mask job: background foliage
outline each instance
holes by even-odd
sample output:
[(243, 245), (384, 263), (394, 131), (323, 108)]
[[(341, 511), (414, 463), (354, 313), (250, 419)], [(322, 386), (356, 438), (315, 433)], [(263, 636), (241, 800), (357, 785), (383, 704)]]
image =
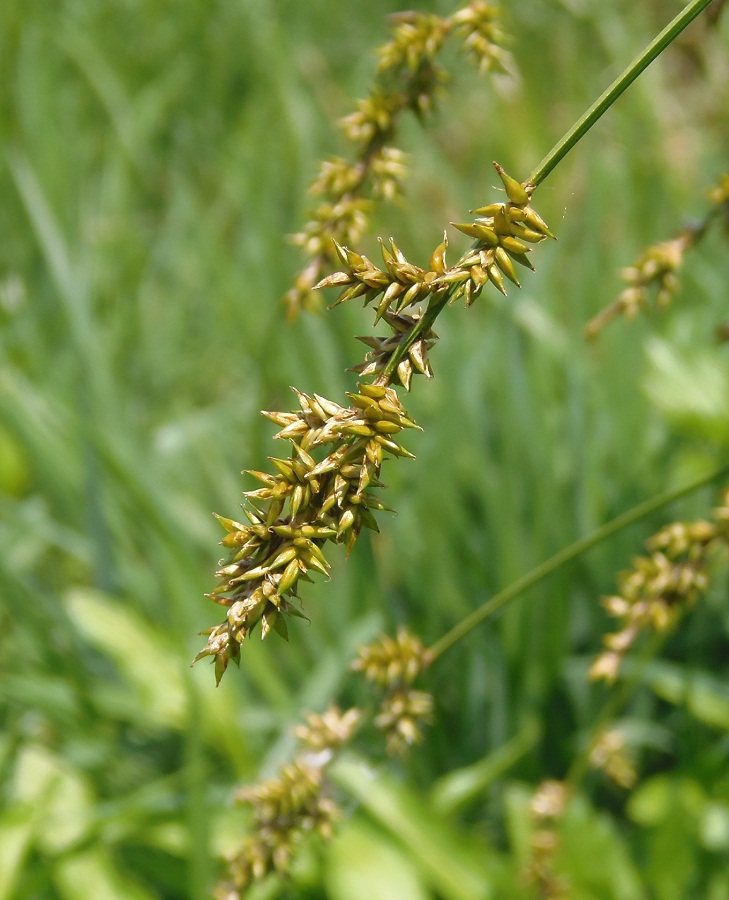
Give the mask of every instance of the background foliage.
[[(428, 643), (489, 595), (565, 544), (631, 505), (722, 460), (729, 445), (728, 349), (713, 342), (713, 327), (726, 316), (726, 250), (718, 235), (693, 253), (680, 298), (669, 314), (611, 326), (595, 346), (583, 343), (582, 326), (620, 290), (616, 270), (705, 208), (704, 194), (727, 165), (729, 89), (728, 21), (710, 35), (700, 20), (637, 83), (538, 192), (538, 206), (560, 241), (540, 249), (539, 272), (507, 300), (493, 296), (440, 317), (432, 383), (418, 384), (407, 406), (425, 431), (408, 442), (418, 459), (388, 466), (389, 497), (398, 517), (382, 515), (382, 535), (335, 561), (332, 581), (309, 590), (305, 602), (312, 624), (298, 624), (289, 643), (253, 641), (217, 691), (207, 666), (188, 667), (201, 644), (195, 633), (219, 618), (201, 594), (212, 586), (219, 534), (209, 511), (236, 516), (243, 467), (263, 467), (272, 430), (257, 410), (290, 408), (290, 384), (337, 399), (354, 383), (343, 371), (362, 357), (352, 335), (368, 331), (370, 318), (354, 304), (285, 324), (279, 302), (300, 260), (282, 238), (304, 221), (307, 184), (320, 157), (342, 150), (332, 123), (365, 94), (394, 3), (267, 2), (7, 0), (0, 7), (0, 343), (0, 898), (203, 898), (216, 872), (215, 855), (237, 845), (245, 818), (228, 803), (234, 784), (256, 780), (286, 758), (300, 713), (349, 696), (347, 668), (358, 644), (404, 621)], [(303, 855), (291, 884), (265, 883), (255, 896), (426, 897), (518, 896), (528, 837), (527, 801), (537, 781), (562, 776), (604, 702), (604, 688), (588, 687), (584, 676), (608, 623), (597, 600), (666, 515), (631, 529), (530, 593), (440, 661), (429, 679), (437, 700), (436, 723), (408, 764), (387, 767), (371, 782), (365, 764), (344, 766), (337, 776), (353, 799), (351, 817), (332, 844)], [(641, 781), (631, 795), (591, 780), (564, 823), (563, 856), (577, 898), (729, 897), (728, 613), (726, 572), (718, 572), (711, 593), (644, 676), (625, 715), (640, 762)], [(406, 206), (379, 212), (375, 233), (393, 234), (410, 258), (430, 252), (447, 222), (493, 197), (492, 158), (522, 178), (619, 70), (667, 21), (665, 3), (514, 0), (503, 13), (520, 76), (493, 87), (460, 62), (430, 131), (409, 120), (401, 141), (413, 161)], [(670, 510), (671, 517), (703, 515), (713, 498), (708, 491)], [(418, 6), (447, 14), (451, 5), (429, 1)]]

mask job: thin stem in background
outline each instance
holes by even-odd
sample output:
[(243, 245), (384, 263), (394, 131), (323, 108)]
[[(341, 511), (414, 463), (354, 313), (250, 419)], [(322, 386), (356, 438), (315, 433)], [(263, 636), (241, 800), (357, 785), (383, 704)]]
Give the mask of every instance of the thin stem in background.
[(560, 140), (539, 164), (529, 177), (527, 183), (533, 187), (539, 185), (630, 85), (713, 0), (692, 0), (641, 53), (608, 88)]
[(509, 604), (527, 590), (586, 552), (637, 521), (670, 504), (729, 474), (729, 464), (725, 464), (679, 488), (666, 491), (649, 499), (627, 511), (599, 528), (591, 534), (572, 543), (492, 597), (462, 620), (429, 648), (428, 658), (431, 663), (448, 650), (485, 620)]

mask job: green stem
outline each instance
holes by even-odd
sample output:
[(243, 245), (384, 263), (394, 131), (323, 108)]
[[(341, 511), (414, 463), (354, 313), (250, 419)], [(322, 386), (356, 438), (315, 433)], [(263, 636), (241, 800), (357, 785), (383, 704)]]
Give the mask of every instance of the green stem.
[(439, 314), (448, 302), (452, 294), (452, 290), (448, 290), (431, 304), (406, 337), (400, 343), (393, 353), (380, 378), (389, 384), (392, 376), (400, 361), (414, 343), (419, 339), (422, 334), (427, 332)]
[(709, 5), (712, 0), (693, 0), (684, 9), (640, 54), (559, 141), (539, 164), (529, 177), (527, 184), (535, 187), (540, 184), (627, 88), (700, 13)]
[[(708, 6), (711, 0), (692, 0), (678, 16), (658, 35), (557, 143), (532, 173), (525, 184), (533, 188), (540, 184), (627, 88), (676, 37), (695, 18)], [(402, 358), (406, 355), (409, 349), (432, 325), (453, 294), (450, 289), (429, 307), (407, 337), (402, 340), (382, 373), (381, 378), (388, 383)]]
[(428, 652), (429, 663), (434, 661), (472, 631), (485, 620), (509, 604), (525, 591), (618, 532), (667, 505), (729, 474), (729, 463), (724, 465), (679, 488), (666, 491), (632, 508), (599, 528), (591, 534), (572, 543), (495, 595), (463, 619), (433, 645)]

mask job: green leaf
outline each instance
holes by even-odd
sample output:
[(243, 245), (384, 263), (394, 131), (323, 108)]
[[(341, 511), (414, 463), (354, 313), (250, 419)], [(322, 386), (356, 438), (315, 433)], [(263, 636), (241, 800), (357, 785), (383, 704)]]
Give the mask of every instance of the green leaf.
[(717, 350), (680, 348), (654, 336), (648, 343), (648, 356), (651, 366), (645, 382), (647, 391), (651, 399), (677, 427), (690, 434), (697, 434), (712, 441), (725, 445), (729, 444), (729, 374), (724, 356)]
[(96, 900), (154, 900), (155, 895), (143, 888), (128, 876), (118, 871), (108, 851), (100, 845), (59, 859), (52, 869), (53, 882), (62, 900), (87, 900), (92, 897)]
[(419, 868), (397, 842), (355, 816), (343, 829), (327, 849), (325, 881), (327, 889), (327, 896), (333, 900), (414, 900), (426, 900), (431, 896), (424, 884)]
[(365, 811), (389, 833), (402, 849), (406, 850), (427, 883), (447, 900), (479, 900), (493, 895), (486, 854), (472, 846), (470, 841), (432, 808), (406, 788), (382, 773), (377, 774), (363, 761), (350, 756), (336, 762), (331, 770), (334, 780), (359, 801)]
[(530, 751), (539, 738), (540, 730), (538, 723), (532, 720), (511, 740), (473, 765), (456, 770), (441, 777), (434, 785), (431, 792), (431, 797), (434, 807), (442, 814), (451, 814), (481, 796), (494, 781), (501, 777), (523, 756)]
[(689, 670), (682, 666), (660, 660), (656, 660), (645, 666), (641, 673), (641, 681), (648, 686), (662, 699), (679, 706), (683, 706), (702, 723), (725, 731), (729, 729), (729, 685), (723, 680), (704, 672)]
[(607, 814), (592, 808), (585, 798), (578, 796), (569, 803), (559, 829), (560, 843), (557, 865), (560, 871), (564, 871), (574, 891), (570, 896), (575, 900), (598, 898), (611, 898), (615, 900), (645, 900), (646, 896), (639, 870), (631, 857), (630, 846), (620, 832), (614, 819)]
[(648, 780), (635, 791), (628, 804), (628, 815), (646, 829), (645, 841), (646, 847), (644, 870), (646, 880), (659, 900), (682, 900), (692, 894), (692, 886), (695, 882), (697, 858), (699, 853), (699, 818), (707, 799), (701, 786), (693, 779), (660, 774)]
[(665, 821), (677, 807), (681, 809), (683, 815), (689, 817), (684, 821), (695, 820), (706, 801), (706, 796), (700, 785), (692, 779), (666, 775), (659, 775), (648, 779), (635, 789), (627, 804), (628, 815), (633, 821), (645, 827), (656, 827)]
[(114, 661), (136, 694), (128, 699), (132, 700), (135, 720), (148, 726), (180, 729), (185, 719), (187, 700), (179, 657), (167, 638), (150, 624), (146, 622), (127, 604), (95, 591), (77, 589), (68, 593), (66, 600), (67, 610), (80, 632)]
[(17, 896), (16, 887), (21, 868), (33, 842), (37, 824), (43, 814), (43, 806), (35, 808), (27, 806), (17, 807), (7, 804), (0, 815), (0, 900), (12, 900)]

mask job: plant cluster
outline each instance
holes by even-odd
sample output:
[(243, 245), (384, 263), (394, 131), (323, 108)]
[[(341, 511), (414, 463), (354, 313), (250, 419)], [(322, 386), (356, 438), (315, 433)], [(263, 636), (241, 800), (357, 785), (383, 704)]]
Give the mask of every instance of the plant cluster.
[[(433, 253), (427, 271), (408, 262), (392, 241), (390, 251), (382, 244), (385, 270), (378, 269), (367, 257), (336, 244), (337, 251), (346, 268), (323, 279), (316, 287), (344, 287), (336, 303), (363, 295), (365, 304), (382, 295), (375, 318), (390, 325), (390, 337), (361, 337), (371, 349), (363, 363), (353, 368), (362, 376), (374, 376), (374, 383), (359, 382), (357, 393), (348, 393), (352, 406), (345, 407), (318, 395), (308, 395), (295, 389), (301, 409), (291, 412), (266, 411), (262, 413), (282, 428), (275, 437), (291, 441), (293, 451), (288, 459), (270, 458), (276, 473), (248, 470), (264, 487), (245, 492), (247, 525), (218, 515), (227, 534), (222, 543), (232, 552), (218, 571), (219, 584), (206, 596), (228, 609), (225, 622), (208, 630), (208, 644), (195, 658), (213, 657), (218, 682), (231, 661), (239, 662), (240, 645), (260, 621), (263, 638), (273, 629), (287, 638), (286, 616), (302, 614), (295, 602), (299, 580), (311, 580), (310, 571), (328, 575), (329, 565), (321, 549), (328, 540), (344, 544), (349, 552), (363, 527), (379, 530), (372, 511), (388, 508), (370, 490), (382, 486), (378, 476), (386, 456), (413, 457), (394, 437), (404, 429), (416, 428), (391, 384), (410, 388), (413, 373), (432, 375), (428, 353), (436, 338), (429, 326), (447, 303), (463, 297), (469, 306), (489, 282), (505, 294), (504, 275), (518, 285), (514, 262), (533, 269), (528, 257), (529, 245), (553, 235), (530, 203), (532, 186), (520, 184), (495, 163), (509, 199), (474, 210), (477, 220), (454, 226), (476, 240), (453, 268), (446, 265), (446, 237)], [(409, 315), (402, 310), (423, 301), (427, 307)]]
[(423, 728), (433, 720), (433, 698), (429, 693), (413, 689), (413, 683), (429, 662), (429, 656), (421, 641), (401, 626), (395, 638), (383, 634), (377, 642), (360, 649), (358, 657), (352, 665), (353, 671), (361, 672), (369, 682), (373, 683), (380, 691), (379, 711), (374, 719), (374, 726), (385, 736), (387, 752), (391, 755), (403, 755), (415, 744), (423, 740)]
[[(488, 283), (505, 294), (504, 276), (520, 287), (514, 263), (532, 270), (529, 245), (554, 236), (530, 203), (533, 186), (517, 182), (495, 163), (508, 199), (473, 210), (478, 219), (453, 226), (475, 239), (471, 247), (452, 268), (446, 264), (447, 236), (433, 252), (427, 270), (408, 262), (395, 243), (381, 244), (385, 268), (380, 270), (367, 257), (334, 242), (344, 268), (321, 280), (315, 288), (343, 287), (335, 304), (360, 296), (366, 305), (381, 296), (375, 317), (390, 326), (390, 336), (366, 336), (359, 338), (371, 348), (364, 361), (352, 369), (362, 376), (374, 376), (373, 383), (359, 382), (357, 393), (348, 393), (352, 406), (345, 407), (318, 395), (310, 396), (294, 388), (301, 409), (293, 412), (262, 412), (282, 428), (275, 437), (291, 441), (292, 453), (288, 459), (270, 458), (276, 473), (248, 470), (264, 487), (245, 492), (247, 525), (218, 515), (227, 534), (222, 543), (231, 550), (230, 559), (218, 570), (219, 584), (206, 596), (228, 609), (225, 622), (208, 630), (208, 643), (196, 658), (213, 657), (218, 682), (231, 660), (238, 663), (241, 644), (260, 620), (263, 638), (273, 629), (287, 638), (287, 615), (302, 615), (295, 602), (298, 580), (311, 580), (310, 571), (328, 575), (329, 565), (321, 549), (328, 540), (343, 543), (349, 553), (363, 527), (379, 530), (372, 511), (387, 508), (369, 489), (383, 486), (378, 477), (384, 457), (413, 457), (394, 437), (404, 429), (419, 427), (408, 415), (392, 384), (410, 390), (413, 373), (432, 376), (428, 353), (437, 338), (430, 326), (446, 304), (463, 297), (469, 307)], [(410, 314), (403, 312), (419, 303), (425, 305)]]
[[(534, 169), (522, 168), (574, 103), (622, 63), (626, 44), (661, 28), (662, 5), (549, 3), (503, 8), (459, 0), (393, 16), (389, 38), (324, 164), (313, 159), (312, 127), (363, 69), (357, 54), (395, 6), (376, 0), (333, 14), (329, 4), (234, 3), (117, 4), (7, 2), (0, 5), (0, 209), (0, 584), (3, 648), (0, 690), (0, 896), (24, 898), (205, 897), (215, 882), (226, 900), (436, 896), (445, 900), (539, 897), (729, 897), (727, 501), (711, 499), (729, 474), (727, 346), (702, 344), (722, 314), (729, 92), (726, 15), (713, 32), (706, 26), (727, 4), (714, 0), (644, 85), (604, 121), (602, 146), (589, 128), (630, 79), (624, 73)], [(613, 340), (585, 346), (573, 328), (610, 303), (618, 266), (634, 260), (621, 304), (641, 317), (637, 328), (613, 320)], [(713, 183), (709, 204), (666, 226), (666, 208)], [(290, 224), (302, 169), (317, 175), (311, 213)], [(382, 245), (363, 233), (394, 204), (401, 225), (384, 228)], [(227, 473), (238, 456), (245, 463), (243, 512)], [(411, 186), (413, 140), (433, 175)], [(585, 136), (589, 166), (559, 160)], [(340, 365), (342, 331), (362, 336)], [(428, 130), (438, 122), (450, 136), (428, 150)], [(598, 654), (613, 678), (588, 679)], [(185, 634), (212, 627), (193, 652)], [(282, 281), (301, 269), (281, 310)], [(316, 323), (307, 312), (347, 302)], [(689, 15), (653, 45), (661, 53)], [(198, 649), (211, 666), (186, 668)], [(301, 233), (284, 253), (282, 229)], [(561, 187), (541, 184), (557, 165)], [(331, 371), (353, 365), (345, 386)], [(211, 556), (220, 575), (205, 588)], [(647, 550), (630, 546), (661, 530)], [(692, 14), (709, 0), (683, 0)]]
[(277, 473), (249, 472), (265, 486), (246, 492), (247, 504), (244, 509), (249, 525), (218, 516), (227, 533), (222, 543), (231, 549), (231, 557), (217, 572), (220, 582), (208, 596), (227, 609), (226, 621), (208, 631), (208, 643), (195, 659), (212, 656), (218, 682), (231, 661), (239, 662), (241, 644), (260, 621), (263, 638), (273, 629), (287, 638), (286, 616), (303, 616), (296, 603), (299, 581), (311, 581), (311, 572), (327, 576), (330, 566), (321, 548), (328, 541), (341, 542), (349, 551), (363, 527), (378, 530), (372, 510), (387, 509), (372, 490), (382, 486), (378, 476), (385, 454), (403, 457), (413, 456), (393, 438), (404, 429), (417, 427), (407, 414), (392, 387), (362, 383), (358, 393), (350, 393), (351, 407), (343, 407), (322, 397), (298, 392), (299, 412), (264, 412), (267, 417), (283, 427), (276, 437), (290, 440), (293, 450), (288, 459), (270, 458)]
[(236, 793), (235, 802), (250, 808), (252, 815), (251, 829), (238, 850), (227, 859), (228, 878), (217, 887), (215, 896), (221, 900), (239, 897), (252, 881), (261, 879), (273, 871), (283, 875), (288, 871), (294, 852), (304, 839), (313, 835), (325, 840), (331, 837), (334, 822), (341, 816), (325, 771), (335, 752), (349, 740), (359, 724), (360, 711), (353, 707), (344, 713), (332, 706), (321, 715), (313, 714), (294, 732), (301, 742), (301, 749), (292, 762), (282, 767), (277, 776), (243, 788)]
[(614, 726), (601, 731), (591, 745), (588, 761), (591, 768), (603, 772), (606, 778), (614, 784), (624, 789), (629, 790), (634, 787), (638, 779), (634, 756), (629, 745), (624, 732), (621, 728)]
[(343, 712), (332, 706), (321, 714), (312, 713), (293, 731), (301, 746), (292, 761), (282, 767), (276, 776), (238, 790), (234, 802), (250, 809), (252, 818), (249, 832), (237, 850), (227, 858), (227, 877), (217, 886), (215, 895), (218, 900), (238, 900), (252, 883), (272, 873), (286, 876), (297, 850), (304, 841), (313, 837), (328, 841), (341, 812), (336, 789), (328, 774), (329, 767), (368, 721), (385, 739), (386, 753), (403, 756), (412, 745), (422, 740), (422, 728), (432, 720), (433, 699), (429, 693), (413, 689), (413, 683), (428, 663), (427, 652), (420, 641), (402, 627), (394, 639), (385, 635), (373, 643), (362, 647), (350, 668), (378, 687), (381, 695), (373, 711), (351, 706)]
[[(373, 91), (341, 125), (357, 149), (354, 164), (338, 158), (323, 163), (312, 190), (325, 198), (295, 240), (309, 257), (287, 298), (290, 313), (310, 305), (314, 292), (334, 288), (340, 291), (332, 306), (358, 298), (375, 309), (375, 319), (388, 333), (360, 336), (368, 355), (351, 369), (362, 379), (344, 404), (295, 389), (299, 410), (262, 413), (282, 429), (275, 436), (291, 444), (289, 456), (269, 458), (275, 472), (247, 471), (263, 486), (245, 492), (245, 523), (218, 516), (227, 533), (222, 542), (231, 555), (220, 563), (218, 586), (207, 596), (227, 609), (225, 621), (207, 631), (208, 643), (196, 658), (212, 657), (218, 683), (230, 662), (239, 662), (242, 644), (259, 623), (264, 638), (273, 630), (288, 638), (287, 617), (302, 616), (298, 587), (315, 573), (329, 577), (325, 545), (340, 542), (349, 553), (363, 528), (379, 530), (374, 512), (388, 509), (379, 498), (381, 466), (387, 457), (413, 457), (400, 440), (402, 430), (419, 428), (405, 408), (395, 388), (411, 389), (414, 375), (433, 376), (430, 354), (438, 338), (432, 327), (443, 309), (460, 298), (468, 308), (488, 284), (505, 294), (507, 281), (519, 286), (518, 266), (532, 271), (531, 247), (555, 235), (531, 204), (533, 192), (566, 152), (647, 64), (648, 54), (585, 117), (523, 183), (494, 163), (506, 196), (473, 209), (473, 221), (450, 224), (473, 241), (454, 265), (447, 264), (447, 234), (422, 267), (407, 259), (394, 240), (380, 241), (382, 264), (353, 249), (367, 225), (366, 187), (377, 200), (397, 198), (405, 171), (403, 157), (392, 142), (397, 118), (406, 109), (426, 116), (445, 74), (435, 60), (448, 34), (459, 33), (483, 70), (503, 71), (505, 59), (493, 9), (475, 1), (448, 18), (409, 13), (394, 17), (394, 39), (381, 49)], [(238, 898), (251, 882), (271, 872), (286, 874), (297, 847), (308, 834), (329, 839), (340, 809), (326, 769), (368, 720), (385, 738), (387, 753), (397, 756), (420, 741), (434, 714), (431, 694), (413, 688), (413, 681), (434, 661), (474, 627), (549, 572), (650, 510), (641, 508), (594, 538), (565, 549), (533, 576), (486, 603), (429, 649), (404, 628), (362, 649), (352, 668), (381, 690), (374, 713), (355, 707), (310, 716), (296, 731), (302, 749), (277, 776), (241, 790), (237, 799), (252, 811), (251, 833), (229, 861), (228, 880), (218, 889), (219, 898)], [(729, 491), (711, 520), (668, 525), (648, 541), (649, 552), (620, 577), (618, 593), (603, 600), (608, 613), (621, 623), (591, 667), (589, 678), (614, 684), (625, 656), (644, 632), (668, 633), (706, 590), (712, 558), (729, 544)], [(570, 883), (556, 871), (560, 823), (578, 782), (588, 768), (599, 770), (616, 785), (630, 790), (638, 781), (634, 756), (619, 725), (602, 723), (565, 780), (548, 779), (540, 785), (529, 804), (532, 828), (524, 881), (542, 897), (570, 896)], [(621, 312), (629, 316), (646, 307), (655, 288), (656, 305), (666, 305), (678, 286), (677, 273), (687, 252), (717, 219), (726, 221), (729, 185), (726, 176), (710, 195), (712, 208), (703, 220), (671, 240), (648, 248), (623, 275), (629, 287), (586, 327), (590, 338)], [(654, 57), (703, 6), (696, 0), (650, 50)], [(716, 479), (727, 467), (699, 480), (690, 490)], [(656, 510), (681, 494), (677, 491), (653, 505)]]

